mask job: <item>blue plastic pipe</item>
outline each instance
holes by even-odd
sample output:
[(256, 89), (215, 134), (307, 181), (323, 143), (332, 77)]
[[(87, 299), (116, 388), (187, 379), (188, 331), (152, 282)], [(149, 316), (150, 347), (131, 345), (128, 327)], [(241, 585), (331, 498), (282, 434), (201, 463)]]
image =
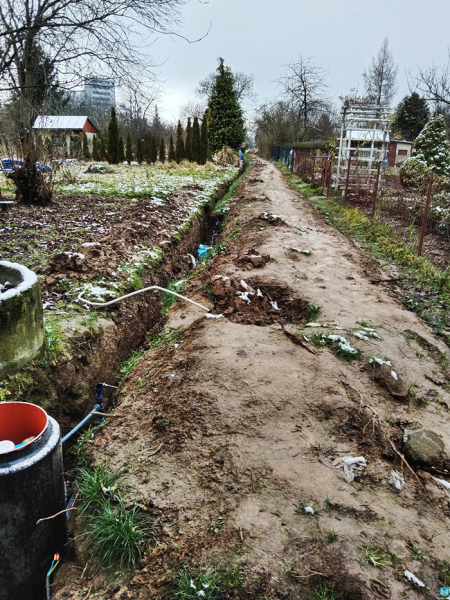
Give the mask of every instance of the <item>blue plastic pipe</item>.
[(94, 408), (78, 425), (62, 438), (62, 443), (66, 442), (72, 435), (76, 432), (93, 416), (93, 412), (97, 410), (97, 407), (94, 407)]

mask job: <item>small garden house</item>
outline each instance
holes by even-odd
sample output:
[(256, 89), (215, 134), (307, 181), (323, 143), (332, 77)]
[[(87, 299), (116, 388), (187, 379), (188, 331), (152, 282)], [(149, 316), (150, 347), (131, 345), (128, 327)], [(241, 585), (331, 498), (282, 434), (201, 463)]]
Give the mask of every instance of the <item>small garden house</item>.
[(42, 136), (43, 140), (50, 139), (55, 154), (65, 154), (68, 156), (77, 156), (81, 148), (82, 138), (82, 134), (86, 133), (91, 152), (92, 150), (92, 144), (94, 136), (99, 134), (99, 131), (89, 117), (85, 116), (63, 116), (41, 115), (37, 117), (32, 129)]

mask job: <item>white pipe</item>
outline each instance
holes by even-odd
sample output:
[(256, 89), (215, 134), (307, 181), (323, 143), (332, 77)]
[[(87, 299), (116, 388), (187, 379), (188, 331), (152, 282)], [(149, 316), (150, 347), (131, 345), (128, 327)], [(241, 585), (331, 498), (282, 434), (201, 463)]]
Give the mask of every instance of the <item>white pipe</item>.
[(100, 303), (92, 302), (82, 298), (83, 294), (87, 292), (85, 291), (81, 292), (78, 296), (78, 300), (81, 300), (89, 305), (94, 306), (105, 307), (127, 298), (141, 293), (155, 289), (174, 295), (191, 303), (209, 312), (210, 309), (199, 304), (173, 291), (157, 286), (151, 286), (131, 293), (115, 299), (105, 303)]

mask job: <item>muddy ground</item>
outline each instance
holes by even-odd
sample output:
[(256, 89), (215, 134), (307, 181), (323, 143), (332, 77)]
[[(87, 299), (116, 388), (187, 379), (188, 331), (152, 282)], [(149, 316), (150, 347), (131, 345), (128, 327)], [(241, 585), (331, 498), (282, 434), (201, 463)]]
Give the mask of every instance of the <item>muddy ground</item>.
[[(166, 329), (179, 328), (179, 337), (146, 354), (126, 378), (118, 395), (115, 415), (94, 439), (91, 448), (92, 458), (118, 469), (125, 461), (136, 499), (147, 506), (154, 521), (152, 537), (141, 565), (129, 583), (112, 583), (95, 574), (95, 563), (80, 552), (79, 563), (84, 572), (64, 567), (56, 578), (57, 598), (102, 598), (147, 599), (171, 595), (167, 570), (176, 571), (184, 562), (200, 568), (240, 566), (245, 578), (245, 596), (256, 598), (309, 598), (319, 576), (325, 586), (339, 590), (345, 599), (439, 597), (439, 588), (450, 584), (449, 494), (429, 473), (448, 481), (450, 441), (448, 374), (449, 350), (414, 313), (402, 306), (391, 288), (377, 281), (390, 278), (390, 273), (323, 220), (322, 216), (289, 186), (274, 165), (257, 160), (230, 204), (231, 209), (221, 239), (228, 249), (210, 261), (207, 268), (191, 279), (185, 295), (211, 308), (219, 318), (204, 318), (204, 311), (179, 300), (170, 311)], [(445, 443), (444, 453), (431, 466), (401, 459), (403, 432), (423, 427), (434, 431)], [(314, 333), (341, 335), (361, 354), (351, 362), (337, 355), (333, 347), (314, 345)], [(367, 464), (350, 483), (333, 461), (346, 456), (365, 457)], [(403, 475), (406, 484), (400, 492), (388, 481), (393, 470)], [(392, 363), (388, 368), (367, 364), (371, 355)], [(379, 337), (353, 336), (373, 329)], [(424, 587), (409, 580), (404, 572), (411, 572)], [(383, 555), (382, 568), (372, 563)], [(305, 327), (312, 320), (322, 327)]]
[[(46, 328), (54, 328), (61, 347), (58, 353), (38, 357), (7, 384), (8, 399), (19, 399), (39, 404), (59, 421), (63, 434), (67, 432), (91, 410), (94, 402), (93, 388), (99, 380), (116, 386), (121, 363), (129, 358), (133, 350), (148, 346), (148, 337), (160, 329), (164, 321), (160, 307), (161, 293), (156, 291), (136, 296), (98, 312), (75, 301), (86, 282), (95, 289), (118, 290), (123, 294), (138, 288), (153, 285), (164, 287), (172, 280), (187, 274), (193, 267), (191, 255), (206, 240), (212, 224), (218, 219), (212, 215), (213, 204), (227, 192), (231, 181), (220, 184), (211, 196), (211, 204), (203, 206), (196, 215), (191, 215), (193, 204), (204, 190), (200, 184), (190, 184), (169, 194), (162, 200), (158, 198), (131, 198), (92, 196), (59, 196), (55, 204), (47, 208), (18, 205), (0, 216), (1, 258), (26, 264), (41, 274)], [(146, 255), (157, 250), (157, 261), (145, 267)], [(93, 295), (88, 298), (94, 301), (104, 301), (111, 298)], [(109, 387), (105, 396), (107, 406), (112, 391)], [(134, 266), (138, 264), (145, 265), (139, 272)], [(132, 278), (136, 271), (139, 277), (135, 282)]]

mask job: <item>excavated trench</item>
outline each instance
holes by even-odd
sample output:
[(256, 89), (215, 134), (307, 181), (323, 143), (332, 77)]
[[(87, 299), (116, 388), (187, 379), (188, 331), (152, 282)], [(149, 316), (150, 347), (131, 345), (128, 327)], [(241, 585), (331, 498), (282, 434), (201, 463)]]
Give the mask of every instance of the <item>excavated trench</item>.
[[(44, 367), (28, 366), (23, 371), (24, 375), (19, 386), (22, 400), (40, 405), (59, 422), (63, 434), (67, 432), (89, 412), (95, 403), (94, 386), (101, 381), (116, 386), (119, 378), (119, 366), (131, 356), (133, 351), (148, 349), (148, 337), (160, 330), (165, 321), (161, 305), (161, 292), (151, 291), (125, 300), (110, 307), (98, 310), (100, 316), (95, 322), (95, 327), (87, 328), (81, 325), (82, 317), (69, 318), (61, 323), (69, 348), (64, 359), (60, 359)], [(142, 288), (154, 285), (165, 287), (174, 279), (182, 279), (194, 268), (190, 255), (196, 256), (199, 244), (211, 244), (220, 225), (221, 218), (213, 214), (214, 206), (227, 192), (231, 184), (227, 183), (220, 188), (213, 199), (205, 208), (202, 216), (193, 222), (190, 229), (180, 241), (175, 241), (169, 246), (165, 246), (164, 256), (155, 268), (146, 270), (142, 276)], [(110, 388), (105, 388), (105, 409), (110, 402), (114, 391)]]

